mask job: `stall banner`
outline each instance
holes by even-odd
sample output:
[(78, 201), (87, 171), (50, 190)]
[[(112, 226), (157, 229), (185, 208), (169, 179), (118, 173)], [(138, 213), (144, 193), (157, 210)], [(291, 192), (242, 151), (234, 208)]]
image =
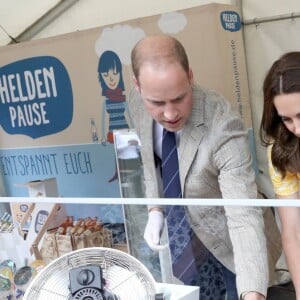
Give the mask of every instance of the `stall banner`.
[[(124, 22), (55, 37), (6, 46), (0, 49), (0, 166), (3, 182), (8, 196), (25, 196), (29, 194), (26, 187), (19, 187), (25, 182), (56, 178), (59, 197), (120, 197), (117, 166), (114, 148), (114, 130), (125, 130), (134, 128), (127, 103), (129, 92), (133, 86), (130, 59), (131, 50), (140, 39), (153, 34), (169, 34), (180, 40), (186, 49), (196, 82), (221, 93), (231, 102), (233, 108), (242, 117), (251, 137), (252, 127), (247, 77), (240, 17), (237, 8), (230, 5), (211, 4)], [(140, 232), (144, 228), (145, 214), (127, 215), (131, 210), (125, 208), (127, 224), (136, 228), (129, 228), (129, 232)], [(119, 211), (109, 215), (122, 216), (123, 211), (120, 205)], [(132, 244), (131, 250), (141, 253), (140, 249), (134, 249)], [(148, 261), (151, 262), (151, 255), (148, 251)]]
[(200, 84), (218, 91), (225, 95), (244, 120), (247, 128), (252, 129), (240, 17), (234, 6), (215, 4), (211, 4), (193, 8), (125, 22), (45, 39), (36, 40), (0, 48), (0, 165), (7, 196), (26, 196), (28, 191), (15, 185), (20, 183), (56, 177), (60, 196), (73, 197), (81, 196), (90, 197), (120, 197), (114, 151), (113, 130), (133, 127), (127, 104), (127, 98), (132, 85), (132, 75), (130, 67), (130, 54), (133, 47), (138, 40), (150, 34), (170, 34), (179, 39), (186, 48), (195, 77)]

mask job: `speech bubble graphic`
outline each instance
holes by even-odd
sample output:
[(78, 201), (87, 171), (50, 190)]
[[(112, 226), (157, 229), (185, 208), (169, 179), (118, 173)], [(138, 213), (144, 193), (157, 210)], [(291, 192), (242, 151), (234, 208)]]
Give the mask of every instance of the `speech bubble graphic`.
[(4, 130), (9, 134), (21, 134), (29, 136), (33, 138), (37, 138), (59, 132), (63, 130), (69, 126), (73, 117), (73, 96), (71, 82), (67, 71), (61, 61), (54, 57), (50, 56), (39, 56), (16, 61), (0, 68), (0, 123)]
[(183, 13), (175, 12), (168, 12), (170, 13), (166, 13), (162, 14), (158, 22), (158, 25), (162, 32), (166, 33), (167, 34), (175, 34), (181, 32), (179, 31), (183, 31), (187, 24), (187, 18)]

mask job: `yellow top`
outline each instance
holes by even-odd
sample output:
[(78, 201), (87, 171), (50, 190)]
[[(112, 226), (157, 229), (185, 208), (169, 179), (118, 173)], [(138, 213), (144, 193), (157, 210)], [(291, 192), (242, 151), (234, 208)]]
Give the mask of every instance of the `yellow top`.
[(273, 166), (271, 158), (271, 153), (272, 145), (270, 145), (267, 150), (268, 157), (269, 173), (273, 186), (274, 191), (277, 195), (282, 196), (287, 196), (295, 193), (299, 191), (300, 175), (300, 173), (293, 173), (287, 172), (285, 177), (283, 179), (281, 173)]

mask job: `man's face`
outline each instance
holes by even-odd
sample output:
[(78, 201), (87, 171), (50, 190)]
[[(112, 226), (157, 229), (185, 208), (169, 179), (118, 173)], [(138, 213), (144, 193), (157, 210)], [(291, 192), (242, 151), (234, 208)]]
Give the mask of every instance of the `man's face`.
[(139, 91), (144, 102), (145, 107), (154, 120), (160, 123), (166, 130), (174, 132), (182, 129), (187, 121), (191, 113), (193, 103), (192, 98), (192, 93), (193, 75), (191, 69), (188, 76), (179, 63), (171, 64), (163, 68), (158, 69), (149, 64), (143, 64), (140, 70), (139, 81), (135, 81), (136, 89)]

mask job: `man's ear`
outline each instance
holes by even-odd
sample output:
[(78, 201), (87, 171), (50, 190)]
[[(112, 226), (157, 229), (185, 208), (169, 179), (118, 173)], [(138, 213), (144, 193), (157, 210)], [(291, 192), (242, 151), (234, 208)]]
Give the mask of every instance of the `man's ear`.
[(140, 88), (139, 83), (135, 76), (133, 76), (133, 81), (135, 89), (139, 92), (140, 92)]
[(189, 81), (192, 86), (194, 83), (194, 77), (192, 69), (190, 67), (189, 72)]

